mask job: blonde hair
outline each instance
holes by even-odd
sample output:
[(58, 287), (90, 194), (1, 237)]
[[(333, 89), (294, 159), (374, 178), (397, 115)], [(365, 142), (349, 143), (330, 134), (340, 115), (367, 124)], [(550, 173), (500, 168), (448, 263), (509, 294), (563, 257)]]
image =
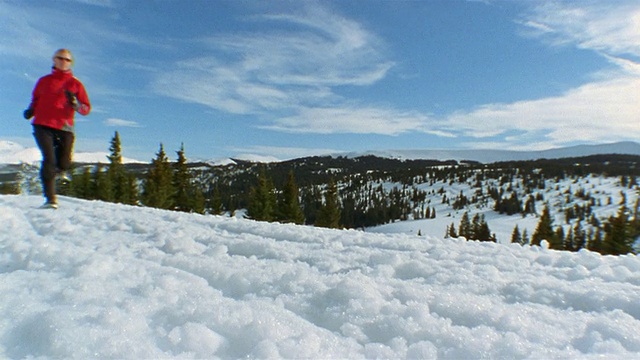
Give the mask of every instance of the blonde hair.
[(62, 54), (68, 54), (69, 58), (71, 59), (71, 64), (75, 63), (74, 62), (74, 58), (73, 55), (71, 51), (65, 48), (60, 48), (62, 49), (59, 49), (54, 53), (53, 58)]

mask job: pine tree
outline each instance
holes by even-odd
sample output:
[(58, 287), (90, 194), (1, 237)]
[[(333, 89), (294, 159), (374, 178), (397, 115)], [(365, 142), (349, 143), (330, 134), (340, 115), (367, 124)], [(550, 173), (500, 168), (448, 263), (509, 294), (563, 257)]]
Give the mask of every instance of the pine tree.
[(173, 176), (172, 180), (173, 192), (173, 202), (175, 210), (186, 212), (193, 212), (203, 214), (205, 211), (205, 201), (204, 194), (201, 188), (195, 183), (193, 174), (189, 170), (187, 160), (185, 153), (184, 144), (182, 142), (180, 150), (176, 152), (178, 156), (177, 160), (173, 167)]
[(591, 238), (587, 244), (587, 249), (591, 251), (600, 253), (604, 253), (604, 247), (602, 237), (602, 231), (599, 229), (595, 229), (595, 232), (592, 240)]
[(298, 191), (293, 171), (289, 171), (288, 177), (283, 189), (281, 201), (279, 203), (279, 220), (283, 222), (292, 222), (298, 224), (304, 224), (304, 215), (300, 206)]
[(448, 228), (446, 237), (455, 238), (459, 237), (458, 236), (458, 234), (456, 234), (455, 226), (454, 223), (451, 223), (450, 227)]
[(96, 199), (104, 201), (112, 202), (114, 197), (113, 192), (113, 185), (110, 178), (104, 169), (105, 165), (100, 163), (99, 162), (94, 173), (95, 195)]
[(331, 178), (327, 186), (324, 197), (324, 204), (319, 210), (317, 216), (315, 226), (330, 228), (339, 228), (340, 214), (340, 207), (337, 190), (337, 186), (333, 178)]
[(105, 199), (105, 200), (114, 202), (130, 204), (135, 202), (131, 193), (132, 189), (128, 175), (124, 167), (122, 159), (121, 141), (120, 140), (119, 133), (116, 131), (110, 145), (109, 166), (106, 175), (112, 188), (109, 195), (110, 199)]
[[(568, 233), (567, 234), (564, 238), (563, 247), (564, 250), (570, 251), (574, 251), (575, 245), (575, 240), (574, 233), (572, 228), (570, 228)], [(562, 229), (562, 226), (558, 228)], [(559, 236), (558, 232), (556, 232)]]
[(621, 205), (615, 218), (610, 219), (609, 231), (606, 232), (603, 244), (603, 250), (605, 254), (618, 255), (632, 253), (633, 249), (632, 245), (634, 240), (631, 233), (631, 229), (629, 221), (629, 214), (626, 205)]
[(464, 237), (468, 240), (472, 237), (473, 237), (471, 221), (470, 221), (468, 212), (465, 211), (461, 219), (458, 231), (458, 235), (462, 237)]
[(129, 173), (125, 172), (126, 189), (124, 191), (123, 196), (120, 201), (125, 204), (134, 205), (138, 204), (139, 192), (138, 184), (138, 180), (134, 174)]
[(157, 208), (166, 209), (172, 209), (174, 204), (174, 194), (172, 182), (173, 176), (171, 166), (165, 152), (162, 143), (160, 147), (155, 159), (152, 160), (151, 167), (148, 172), (144, 183), (142, 196), (144, 205)]
[(574, 246), (573, 250), (578, 251), (586, 247), (586, 235), (584, 229), (583, 229), (580, 221), (578, 221), (575, 225), (573, 229), (574, 241)]
[(474, 240), (485, 241), (495, 241), (495, 237), (491, 233), (487, 223), (486, 224), (485, 218), (483, 214), (476, 214), (473, 219), (472, 224), (472, 231)]
[(529, 244), (529, 241), (527, 229), (525, 228), (523, 231), (522, 235), (522, 239), (521, 243), (522, 245), (526, 245)]
[(91, 170), (89, 167), (85, 167), (81, 173), (73, 173), (71, 183), (72, 184), (71, 195), (78, 198), (87, 199), (94, 199), (94, 193), (92, 177)]
[(557, 244), (556, 234), (554, 233), (553, 226), (553, 221), (550, 214), (549, 205), (547, 204), (543, 210), (542, 214), (535, 230), (531, 238), (531, 245), (535, 245), (539, 246), (542, 240), (547, 240), (550, 244), (550, 248), (557, 249), (561, 248), (561, 244)]
[(260, 169), (258, 177), (258, 183), (256, 186), (252, 187), (249, 193), (247, 211), (247, 216), (252, 219), (260, 221), (273, 221), (275, 216), (276, 204), (276, 200), (275, 189), (270, 178), (267, 177), (264, 167)]
[(192, 197), (192, 177), (187, 166), (187, 160), (185, 156), (184, 143), (182, 143), (179, 151), (177, 151), (178, 158), (174, 166), (173, 178), (174, 200), (174, 205), (176, 210), (185, 212), (189, 212), (193, 210)]
[(318, 186), (312, 185), (307, 188), (302, 197), (303, 201), (303, 212), (305, 220), (307, 224), (315, 224), (319, 209), (322, 207), (322, 194)]
[(516, 243), (520, 244), (522, 242), (522, 238), (518, 225), (516, 224), (513, 230), (511, 238), (511, 243)]
[(222, 205), (222, 201), (219, 189), (219, 185), (216, 183), (214, 186), (213, 192), (211, 200), (210, 209), (211, 213), (215, 215), (219, 215), (222, 213), (223, 209)]

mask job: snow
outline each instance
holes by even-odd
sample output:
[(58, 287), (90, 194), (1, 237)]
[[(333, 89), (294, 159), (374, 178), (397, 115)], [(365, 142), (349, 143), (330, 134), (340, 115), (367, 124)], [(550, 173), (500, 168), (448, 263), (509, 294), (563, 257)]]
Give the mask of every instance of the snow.
[(614, 143), (590, 145), (580, 145), (536, 151), (501, 150), (487, 149), (409, 149), (387, 150), (375, 150), (364, 152), (357, 152), (337, 153), (333, 156), (339, 156), (356, 157), (366, 155), (372, 155), (387, 158), (392, 158), (409, 160), (422, 159), (450, 160), (463, 161), (477, 161), (483, 163), (491, 163), (503, 161), (518, 161), (544, 159), (554, 159), (572, 157), (578, 157), (602, 154), (621, 154), (640, 155), (640, 144), (634, 142), (624, 141)]
[[(12, 141), (0, 140), (0, 164), (18, 164), (23, 163), (32, 164), (41, 162), (42, 156), (40, 150), (36, 147), (25, 147)], [(74, 153), (74, 161), (81, 163), (108, 163), (109, 152), (88, 152), (78, 151)], [(123, 163), (142, 163), (142, 161), (128, 158), (123, 158)]]
[(188, 214), (61, 197), (60, 210), (40, 210), (40, 197), (0, 195), (0, 358), (351, 358), (404, 358), (621, 359), (640, 358), (640, 305), (640, 262), (635, 255), (612, 257), (584, 251), (573, 253), (519, 245), (486, 243), (411, 234), (389, 234), (350, 230), (332, 230), (285, 224), (271, 224), (236, 218)]

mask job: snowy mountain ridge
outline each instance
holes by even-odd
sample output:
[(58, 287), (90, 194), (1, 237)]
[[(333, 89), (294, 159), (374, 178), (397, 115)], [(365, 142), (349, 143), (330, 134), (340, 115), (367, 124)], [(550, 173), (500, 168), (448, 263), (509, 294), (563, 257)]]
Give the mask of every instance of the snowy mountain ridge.
[[(343, 156), (352, 158), (369, 155), (386, 158), (416, 160), (416, 159), (437, 160), (475, 161), (483, 163), (490, 163), (504, 161), (534, 160), (543, 158), (550, 159), (587, 156), (601, 154), (619, 154), (640, 155), (640, 143), (632, 142), (618, 142), (609, 144), (589, 145), (581, 145), (538, 151), (519, 151), (484, 149), (457, 150), (439, 149), (387, 150), (379, 150), (360, 152), (343, 152), (331, 154), (332, 157)], [(25, 163), (32, 164), (40, 160), (41, 156), (39, 150), (35, 147), (26, 148), (14, 142), (0, 140), (0, 164), (16, 164)], [(85, 152), (79, 151), (74, 154), (75, 162), (90, 163), (107, 162), (108, 152)], [(218, 166), (235, 163), (233, 159), (218, 159), (202, 160), (210, 166)], [(144, 163), (149, 162), (128, 158), (123, 158), (123, 163)], [(255, 158), (245, 159), (239, 158), (242, 160), (263, 163), (264, 159)]]
[[(0, 165), (14, 165), (23, 163), (30, 164), (38, 163), (42, 157), (40, 151), (37, 147), (25, 147), (17, 143), (10, 141), (6, 141), (0, 140)], [(108, 163), (109, 152), (81, 152), (74, 152), (74, 161), (81, 163)], [(145, 162), (134, 159), (123, 157), (123, 163), (143, 163)]]
[(412, 160), (421, 159), (431, 159), (444, 161), (448, 160), (465, 161), (476, 161), (482, 163), (491, 163), (505, 161), (522, 161), (542, 159), (554, 159), (586, 156), (604, 154), (617, 154), (640, 155), (640, 144), (635, 142), (617, 142), (615, 143), (595, 145), (581, 145), (538, 151), (521, 151), (499, 150), (484, 149), (466, 150), (422, 150), (418, 149), (414, 150), (394, 150), (359, 152), (351, 152), (337, 155), (352, 157), (357, 157), (365, 155), (372, 155), (380, 157)]

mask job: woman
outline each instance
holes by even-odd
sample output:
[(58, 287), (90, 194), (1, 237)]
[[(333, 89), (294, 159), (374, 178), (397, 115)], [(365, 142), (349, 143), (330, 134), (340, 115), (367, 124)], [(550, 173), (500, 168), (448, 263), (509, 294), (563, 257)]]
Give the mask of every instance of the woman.
[(56, 175), (69, 169), (71, 165), (74, 140), (74, 115), (76, 111), (82, 115), (88, 115), (91, 109), (90, 103), (83, 84), (72, 74), (73, 57), (69, 49), (59, 49), (53, 56), (53, 66), (52, 73), (42, 77), (37, 82), (33, 91), (31, 104), (24, 112), (24, 118), (29, 119), (34, 118), (32, 122), (34, 138), (42, 154), (42, 164), (40, 173), (45, 199), (45, 203), (42, 208), (58, 208), (55, 185)]

